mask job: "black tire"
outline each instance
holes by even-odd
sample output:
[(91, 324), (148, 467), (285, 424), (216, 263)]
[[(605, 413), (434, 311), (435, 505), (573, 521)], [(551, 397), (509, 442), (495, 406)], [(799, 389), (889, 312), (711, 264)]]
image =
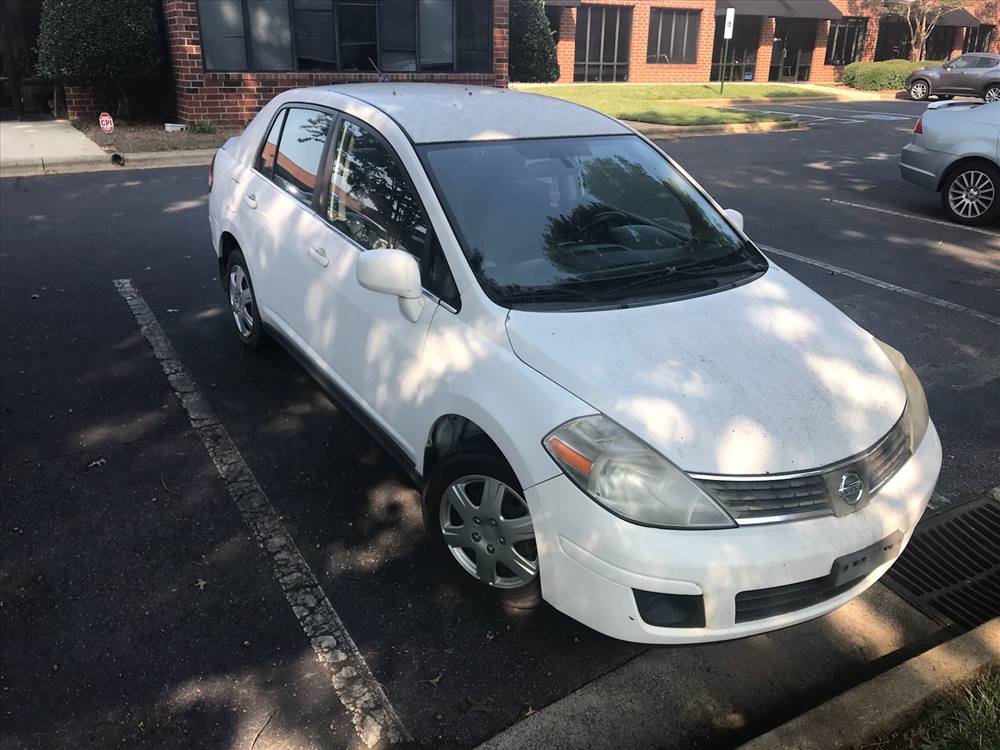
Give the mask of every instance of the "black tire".
[[(931, 94), (931, 87), (929, 82), (924, 79), (917, 79), (910, 83), (908, 91), (911, 99), (917, 101), (925, 101)], [(922, 83), (922, 87), (917, 85)]]
[[(965, 164), (949, 173), (944, 182), (941, 194), (943, 207), (951, 220), (965, 225), (976, 226), (1000, 220), (1000, 169), (987, 162), (978, 161)], [(979, 175), (985, 175), (988, 187), (991, 191), (992, 201), (986, 210), (978, 216), (964, 216), (952, 207), (951, 194), (952, 187), (960, 180), (977, 180), (982, 185), (982, 179)]]
[(995, 101), (1000, 101), (1000, 83), (992, 83), (987, 86), (983, 93), (982, 97), (986, 102)]
[[(267, 338), (264, 333), (251, 276), (245, 259), (240, 250), (234, 250), (228, 258), (226, 268), (226, 280), (225, 287), (229, 301), (229, 308), (237, 335), (242, 344), (252, 351), (257, 351), (266, 343)], [(238, 270), (242, 272), (241, 278), (245, 279), (244, 293), (248, 292), (250, 301), (247, 307), (252, 322), (247, 331), (243, 329), (237, 321), (232, 286), (235, 274)]]
[(954, 99), (954, 95), (945, 95), (939, 94), (935, 96), (937, 99), (942, 101), (946, 101)]
[[(481, 450), (469, 450), (458, 452), (442, 459), (428, 477), (423, 495), (423, 517), (425, 526), (436, 555), (461, 584), (474, 595), (491, 599), (509, 609), (526, 610), (535, 608), (541, 601), (540, 579), (537, 574), (530, 583), (514, 588), (501, 588), (485, 583), (463, 567), (444, 539), (441, 520), (442, 506), (445, 492), (455, 481), (468, 476), (482, 476), (499, 480), (523, 499), (523, 491), (510, 465), (498, 454)], [(481, 548), (476, 554), (471, 551), (459, 551), (471, 559), (477, 554), (486, 554)], [(537, 571), (537, 549), (532, 541), (529, 546), (533, 551)], [(489, 527), (484, 516), (481, 529), (485, 535)]]

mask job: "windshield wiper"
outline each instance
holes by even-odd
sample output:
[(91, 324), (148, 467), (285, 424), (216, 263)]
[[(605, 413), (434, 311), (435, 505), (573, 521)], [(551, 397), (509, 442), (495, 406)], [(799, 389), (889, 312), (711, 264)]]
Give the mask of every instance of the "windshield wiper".
[[(644, 275), (620, 286), (609, 289), (608, 293), (619, 297), (624, 293), (671, 280), (703, 282), (715, 282), (707, 288), (714, 288), (719, 285), (718, 277), (728, 276), (740, 273), (745, 273), (749, 275), (763, 271), (766, 267), (756, 264), (741, 263), (735, 266), (714, 266), (707, 264), (701, 264), (690, 267), (672, 267)], [(676, 286), (672, 285), (675, 291)]]
[(619, 300), (605, 294), (575, 287), (564, 283), (555, 286), (523, 289), (507, 293), (500, 293), (500, 298), (502, 303), (538, 303), (568, 301), (606, 302), (613, 302), (617, 304)]

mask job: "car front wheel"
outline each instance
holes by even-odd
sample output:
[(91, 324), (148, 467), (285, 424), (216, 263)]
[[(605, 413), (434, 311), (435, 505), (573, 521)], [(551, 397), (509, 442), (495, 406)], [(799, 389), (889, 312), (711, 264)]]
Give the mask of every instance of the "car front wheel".
[(954, 221), (968, 225), (979, 225), (997, 218), (1000, 214), (1000, 170), (986, 163), (977, 162), (960, 167), (948, 176), (942, 189), (942, 201), (945, 209)]
[(990, 84), (985, 91), (983, 97), (986, 102), (995, 102), (1000, 101), (1000, 84)]
[(909, 92), (911, 99), (918, 101), (924, 101), (930, 96), (930, 87), (928, 83), (922, 79), (918, 79), (910, 85)]
[(260, 316), (252, 282), (245, 258), (240, 250), (235, 250), (229, 257), (227, 264), (227, 286), (230, 312), (234, 321), (237, 334), (241, 342), (251, 350), (256, 350), (261, 346), (264, 340)]
[(476, 450), (457, 453), (443, 459), (430, 475), (424, 493), (424, 519), (427, 530), (439, 556), (463, 582), (475, 592), (489, 596), (513, 609), (530, 609), (539, 603), (541, 594), (538, 572), (538, 553), (530, 511), (514, 472), (503, 458), (492, 453)]

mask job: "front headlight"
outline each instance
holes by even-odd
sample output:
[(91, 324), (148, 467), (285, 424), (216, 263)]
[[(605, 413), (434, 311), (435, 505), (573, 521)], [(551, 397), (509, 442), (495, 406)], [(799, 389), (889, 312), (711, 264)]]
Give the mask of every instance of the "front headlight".
[(736, 525), (732, 518), (677, 467), (612, 421), (601, 415), (592, 415), (573, 420), (557, 428), (543, 440), (545, 448), (567, 476), (592, 498), (612, 512), (630, 521), (650, 526), (684, 528), (728, 528)]
[(880, 340), (876, 338), (876, 343), (880, 346), (895, 368), (905, 388), (907, 399), (904, 416), (907, 422), (908, 430), (911, 440), (911, 452), (915, 452), (925, 436), (929, 422), (929, 412), (925, 394), (921, 383), (902, 353)]

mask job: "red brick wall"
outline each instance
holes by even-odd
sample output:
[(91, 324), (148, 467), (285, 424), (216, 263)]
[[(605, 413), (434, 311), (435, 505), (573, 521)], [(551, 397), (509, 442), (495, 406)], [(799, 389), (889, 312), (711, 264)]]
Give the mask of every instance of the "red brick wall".
[(754, 82), (767, 82), (769, 74), (772, 57), (773, 47), (773, 40), (776, 29), (776, 19), (772, 17), (764, 17), (761, 23), (761, 32), (754, 77)]
[(86, 85), (64, 86), (67, 116), (71, 120), (92, 120), (96, 122), (101, 112), (110, 110), (105, 94), (98, 88)]
[(557, 83), (573, 83), (573, 78), (575, 57), (576, 9), (564, 7), (560, 9), (559, 26), (559, 34), (556, 46), (556, 54), (560, 72)]
[[(177, 119), (186, 123), (209, 120), (227, 124), (244, 125), (275, 95), (291, 88), (350, 82), (377, 81), (375, 73), (326, 72), (320, 73), (279, 72), (225, 73), (204, 71), (196, 0), (162, 0), (171, 63), (175, 84)], [(508, 83), (508, 22), (509, 0), (493, 0), (494, 22), (493, 73), (468, 74), (442, 73), (389, 73), (388, 79), (398, 81), (430, 81), (506, 87)]]

